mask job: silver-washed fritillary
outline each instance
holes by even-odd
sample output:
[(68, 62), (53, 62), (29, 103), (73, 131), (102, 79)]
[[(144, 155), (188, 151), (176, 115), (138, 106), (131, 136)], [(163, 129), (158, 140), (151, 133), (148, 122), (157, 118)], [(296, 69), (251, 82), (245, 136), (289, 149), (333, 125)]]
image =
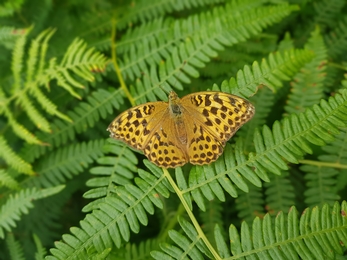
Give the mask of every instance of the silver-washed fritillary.
[(199, 92), (187, 95), (180, 99), (175, 92), (171, 91), (169, 95), (168, 102), (159, 101), (146, 103), (129, 109), (119, 115), (109, 126), (107, 130), (110, 132), (110, 137), (120, 140), (134, 148), (143, 151), (149, 160), (160, 167), (169, 168), (173, 168), (184, 165), (189, 162), (196, 165), (208, 164), (216, 160), (222, 154), (225, 144), (236, 132), (240, 127), (251, 119), (255, 112), (255, 108), (249, 101), (237, 96), (221, 92), (205, 91), (207, 92)]

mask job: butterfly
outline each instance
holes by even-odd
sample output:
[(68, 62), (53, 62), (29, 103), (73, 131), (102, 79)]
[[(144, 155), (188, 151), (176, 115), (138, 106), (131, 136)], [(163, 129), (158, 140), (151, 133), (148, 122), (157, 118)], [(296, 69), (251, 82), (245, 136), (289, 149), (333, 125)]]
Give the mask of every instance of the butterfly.
[(227, 141), (235, 134), (238, 129), (252, 118), (255, 112), (255, 108), (249, 101), (237, 96), (222, 92), (207, 91), (189, 94), (181, 98), (172, 90), (168, 97), (168, 102), (160, 101), (147, 103), (133, 107), (125, 111), (113, 120), (107, 129), (110, 133), (110, 137), (124, 142), (133, 148), (142, 151), (148, 159), (159, 167), (168, 168), (173, 168), (181, 166), (189, 162), (195, 165), (201, 165), (208, 164), (216, 160), (223, 152), (224, 147)]

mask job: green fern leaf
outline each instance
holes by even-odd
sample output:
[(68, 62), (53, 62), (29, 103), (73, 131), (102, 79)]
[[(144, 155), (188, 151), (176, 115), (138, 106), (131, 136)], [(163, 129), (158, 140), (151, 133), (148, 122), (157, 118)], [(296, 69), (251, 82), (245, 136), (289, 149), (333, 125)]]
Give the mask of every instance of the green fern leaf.
[(280, 211), (287, 209), (295, 203), (295, 191), (294, 193), (295, 188), (294, 184), (291, 183), (288, 177), (289, 174), (288, 171), (281, 171), (281, 176), (274, 175), (270, 176), (270, 183), (264, 183), (266, 199), (266, 203), (267, 207), (266, 210), (272, 215), (276, 215)]
[(87, 143), (83, 142), (67, 146), (61, 149), (55, 150), (47, 154), (46, 160), (42, 161), (36, 165), (36, 171), (39, 175), (26, 180), (25, 185), (27, 187), (52, 187), (64, 183), (68, 179), (72, 179), (73, 176), (83, 172), (86, 167), (103, 154), (102, 149), (105, 143), (105, 140), (93, 140)]
[[(6, 26), (2, 26), (0, 29), (0, 44), (7, 48), (7, 49), (12, 50), (15, 45), (16, 40), (21, 36), (26, 29), (17, 29), (14, 27)], [(1, 13), (0, 15), (1, 17)]]
[(332, 28), (335, 26), (337, 21), (338, 21), (337, 17), (343, 8), (345, 4), (346, 3), (342, 0), (332, 0), (334, 1), (322, 0), (324, 1), (316, 2), (314, 5), (315, 10), (317, 14), (315, 18), (315, 22), (324, 26), (328, 26)]
[[(99, 200), (103, 201), (106, 196), (114, 189), (114, 184), (126, 185), (131, 182), (129, 181), (134, 178), (134, 173), (137, 169), (136, 165), (137, 163), (137, 159), (133, 152), (127, 148), (124, 144), (120, 144), (113, 140), (109, 141), (116, 145), (106, 145), (102, 148), (105, 153), (109, 153), (113, 156), (102, 157), (98, 159), (99, 164), (104, 165), (92, 168), (90, 172), (97, 177), (91, 179), (87, 182), (87, 186), (92, 187), (92, 188), (84, 194), (84, 198), (91, 198), (95, 199), (94, 201), (84, 207), (83, 210), (85, 213), (94, 209), (94, 205), (99, 205)], [(117, 172), (114, 172), (114, 168), (118, 170)], [(102, 175), (102, 177), (98, 176)]]
[[(331, 210), (327, 204), (320, 208), (306, 209), (298, 222), (298, 213), (295, 207), (291, 209), (286, 220), (283, 213), (278, 214), (273, 222), (269, 214), (265, 215), (264, 219), (255, 218), (251, 228), (244, 221), (239, 233), (234, 225), (230, 225), (229, 232), (230, 250), (226, 244), (218, 226), (215, 227), (215, 238), (218, 242), (216, 258), (243, 259), (241, 258), (258, 259), (336, 259), (335, 257), (343, 254), (341, 241), (344, 243), (346, 239), (345, 232), (347, 228), (343, 220), (344, 216), (339, 213), (347, 210), (347, 202), (343, 202), (341, 206), (336, 202)], [(160, 245), (162, 251), (154, 251), (150, 254), (156, 259), (182, 259), (182, 257), (188, 255), (193, 259), (204, 259), (203, 254), (212, 259), (211, 251), (202, 241), (202, 240), (192, 225), (184, 220), (180, 220), (180, 224), (183, 230), (184, 234), (174, 231), (169, 233), (172, 240), (175, 245), (164, 243)]]
[[(237, 217), (242, 221), (246, 221), (244, 222), (250, 223), (253, 221), (254, 217), (260, 217), (264, 215), (265, 214), (263, 206), (265, 203), (261, 188), (254, 186), (249, 186), (249, 190), (247, 193), (243, 192), (239, 192), (238, 196), (235, 200), (235, 206), (238, 212)], [(266, 185), (267, 183), (263, 184)]]
[(0, 170), (0, 187), (4, 186), (9, 188), (12, 189), (19, 189), (19, 183), (10, 175), (4, 170)]
[[(247, 224), (242, 225), (241, 230), (241, 236), (239, 236), (235, 227), (231, 225), (229, 231), (233, 256), (235, 259), (241, 257), (250, 257), (254, 255), (262, 256), (267, 255), (266, 259), (275, 259), (284, 258), (284, 254), (291, 259), (298, 259), (298, 256), (302, 258), (327, 259), (335, 259), (335, 253), (342, 255), (342, 250), (340, 240), (344, 241), (345, 237), (343, 234), (346, 228), (342, 221), (343, 217), (338, 213), (346, 208), (346, 202), (343, 202), (341, 206), (336, 202), (332, 210), (330, 210), (328, 205), (324, 205), (322, 209), (316, 207), (311, 210), (307, 209), (300, 218), (300, 222), (297, 221), (298, 213), (295, 208), (292, 208), (288, 215), (287, 222), (283, 214), (278, 214), (273, 225), (269, 215), (265, 216), (262, 222), (258, 217), (253, 221), (252, 236)], [(328, 221), (323, 223), (321, 219), (327, 219)]]
[(12, 233), (8, 233), (5, 241), (6, 242), (9, 253), (9, 258), (12, 259), (25, 260), (23, 247), (20, 245), (19, 241), (16, 241), (14, 236)]
[[(275, 54), (270, 54), (267, 60), (263, 59), (259, 67), (258, 62), (254, 62), (251, 67), (245, 66), (243, 70), (239, 70), (236, 78), (232, 78), (228, 81), (223, 81), (223, 82), (220, 88), (222, 91), (231, 93), (237, 95), (247, 97), (252, 96), (256, 91), (259, 85), (263, 85), (268, 86), (271, 90), (275, 91), (280, 87), (282, 87), (282, 80), (289, 80), (291, 76), (306, 63), (312, 59), (312, 53), (306, 50), (292, 49), (283, 53), (278, 52)], [(218, 90), (218, 86), (214, 86), (213, 90)]]
[(32, 166), (26, 162), (13, 151), (8, 145), (6, 141), (3, 136), (0, 136), (0, 148), (1, 146), (0, 153), (0, 157), (4, 159), (6, 163), (18, 171), (24, 173), (28, 174), (33, 175), (34, 173), (32, 169)]
[[(303, 112), (306, 108), (318, 103), (324, 96), (324, 86), (323, 84), (325, 79), (324, 74), (326, 70), (327, 55), (327, 51), (323, 41), (323, 38), (320, 34), (318, 27), (312, 34), (310, 38), (305, 47), (305, 49), (310, 50), (314, 52), (315, 56), (312, 61), (306, 64), (301, 71), (301, 72), (296, 75), (293, 83), (292, 84), (291, 93), (287, 100), (287, 104), (285, 107), (286, 112), (291, 113), (296, 113)], [(302, 93), (306, 93), (303, 95)]]
[(328, 50), (328, 54), (335, 59), (338, 59), (345, 52), (347, 44), (347, 18), (345, 17), (339, 21), (337, 26), (328, 34), (330, 35), (325, 35), (325, 42), (327, 42)]
[(47, 251), (46, 250), (43, 246), (42, 243), (37, 235), (33, 234), (33, 239), (34, 239), (37, 250), (37, 252), (35, 254), (35, 260), (44, 260), (45, 256), (47, 255)]
[[(113, 107), (118, 109), (123, 102), (123, 97), (120, 90), (117, 90), (112, 93), (101, 89), (92, 93), (87, 99), (88, 103), (80, 102), (78, 106), (74, 110), (69, 112), (68, 115), (73, 121), (73, 123), (68, 123), (61, 120), (55, 120), (52, 125), (52, 134), (48, 135), (38, 132), (37, 136), (46, 143), (50, 144), (50, 148), (58, 147), (70, 141), (76, 141), (76, 133), (81, 133), (87, 130), (88, 126), (93, 126), (98, 121), (100, 117), (105, 118), (107, 114), (111, 113), (113, 111)], [(29, 158), (31, 162), (36, 158), (46, 153), (48, 148), (47, 146), (40, 147), (27, 144), (21, 152), (25, 158)]]
[[(75, 228), (71, 230), (74, 236), (70, 235), (63, 236), (64, 242), (56, 242), (56, 248), (50, 252), (56, 257), (80, 257), (85, 255), (87, 249), (91, 246), (95, 246), (98, 253), (115, 244), (119, 248), (122, 244), (122, 239), (128, 241), (130, 237), (130, 231), (137, 233), (139, 232), (140, 224), (147, 225), (148, 221), (147, 213), (154, 214), (154, 206), (162, 208), (163, 204), (158, 194), (168, 198), (170, 193), (166, 186), (166, 179), (161, 175), (157, 177), (142, 170), (138, 172), (140, 177), (135, 179), (136, 185), (128, 184), (114, 188), (111, 195), (106, 197), (98, 203), (98, 208), (94, 209), (92, 213), (88, 214), (84, 220), (80, 222), (82, 228)], [(145, 163), (152, 167), (154, 164)], [(151, 172), (157, 172), (154, 168)]]
[(61, 185), (56, 187), (39, 190), (35, 189), (24, 189), (13, 195), (11, 194), (4, 204), (0, 207), (0, 237), (4, 239), (5, 232), (4, 234), (4, 229), (9, 231), (16, 226), (15, 221), (19, 220), (22, 213), (27, 214), (29, 209), (33, 207), (32, 201), (50, 196), (59, 192), (65, 187)]
[[(272, 8), (262, 7), (251, 9), (245, 8), (241, 5), (228, 5), (224, 8), (218, 9), (219, 15), (203, 14), (199, 17), (177, 24), (178, 28), (182, 27), (180, 31), (186, 32), (185, 28), (191, 28), (192, 33), (181, 37), (186, 41), (178, 46), (179, 47), (170, 45), (167, 50), (169, 57), (164, 57), (166, 61), (163, 69), (159, 69), (159, 77), (155, 74), (151, 78), (149, 86), (144, 79), (143, 88), (141, 83), (134, 94), (136, 103), (142, 103), (152, 98), (148, 93), (153, 91), (159, 98), (163, 93), (158, 88), (168, 89), (171, 86), (178, 89), (183, 89), (181, 82), (187, 83), (191, 81), (187, 75), (194, 77), (198, 77), (197, 68), (201, 68), (213, 57), (217, 56), (217, 51), (223, 50), (225, 46), (229, 46), (243, 41), (251, 36), (257, 34), (268, 25), (296, 10), (296, 6), (280, 5), (270, 7)], [(137, 74), (142, 70), (129, 67), (125, 70), (121, 67), (122, 72), (132, 80), (135, 76), (141, 76)], [(140, 61), (147, 60), (141, 57), (148, 56), (148, 52), (142, 52), (146, 48), (138, 47), (141, 53), (134, 53), (130, 56)], [(196, 23), (202, 23), (202, 22), (211, 24), (208, 31), (203, 27), (193, 29)], [(120, 64), (133, 64), (137, 67), (139, 62), (127, 58), (125, 62)], [(243, 16), (237, 15), (234, 18), (230, 13), (237, 13), (238, 8)], [(151, 59), (148, 67), (158, 66)], [(269, 78), (269, 83), (276, 80)], [(178, 37), (172, 33), (171, 38)], [(267, 70), (266, 66), (264, 63), (263, 68)], [(147, 70), (145, 70), (145, 75), (148, 75)], [(157, 52), (161, 50), (153, 50)], [(139, 65), (141, 68), (145, 66)], [(264, 84), (268, 82), (264, 80)]]

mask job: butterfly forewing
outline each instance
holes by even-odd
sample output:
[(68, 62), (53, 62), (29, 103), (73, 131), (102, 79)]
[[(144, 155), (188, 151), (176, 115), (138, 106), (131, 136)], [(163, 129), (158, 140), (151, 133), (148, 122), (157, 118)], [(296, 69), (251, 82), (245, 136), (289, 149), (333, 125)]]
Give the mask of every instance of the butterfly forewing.
[(109, 126), (107, 130), (110, 132), (110, 137), (120, 140), (124, 142), (134, 148), (139, 150), (143, 150), (153, 134), (154, 134), (153, 129), (158, 126), (160, 121), (164, 118), (167, 113), (168, 106), (166, 102), (159, 101), (157, 102), (151, 102), (131, 108), (125, 111), (118, 116)]

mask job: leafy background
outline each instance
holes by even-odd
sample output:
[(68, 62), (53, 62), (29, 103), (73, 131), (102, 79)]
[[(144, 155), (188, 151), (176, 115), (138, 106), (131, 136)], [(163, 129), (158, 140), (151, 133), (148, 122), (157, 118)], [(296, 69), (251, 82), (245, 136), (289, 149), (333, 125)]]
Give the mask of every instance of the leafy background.
[[(347, 134), (346, 130), (347, 108), (346, 78), (347, 22), (346, 2), (334, 0), (310, 1), (189, 1), (56, 1), (3, 1), (0, 7), (1, 24), (0, 31), (0, 164), (0, 259), (7, 259), (119, 259), (240, 259), (244, 257), (267, 259), (343, 259), (346, 247), (346, 192)], [(108, 138), (107, 126), (119, 113), (136, 104), (158, 100), (167, 100), (167, 91), (173, 88), (180, 95), (209, 89), (220, 90), (249, 98), (256, 107), (256, 116), (230, 140), (218, 162), (202, 167), (189, 165), (169, 171), (155, 167), (140, 153)]]

